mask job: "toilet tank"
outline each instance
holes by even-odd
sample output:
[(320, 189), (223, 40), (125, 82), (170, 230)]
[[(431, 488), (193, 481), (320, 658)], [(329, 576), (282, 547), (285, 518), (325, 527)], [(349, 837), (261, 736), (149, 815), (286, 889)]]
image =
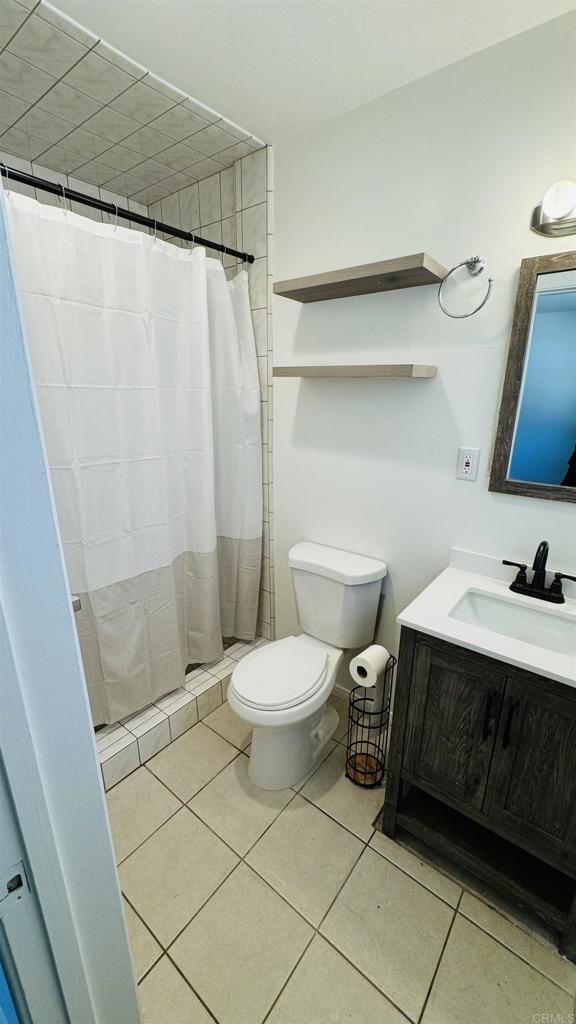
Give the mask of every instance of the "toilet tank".
[(309, 542), (300, 542), (291, 548), (288, 557), (295, 593), (299, 623), (304, 633), (342, 649), (360, 647), (371, 643), (373, 639), (382, 578), (387, 575), (387, 565), (382, 561), (338, 549)]

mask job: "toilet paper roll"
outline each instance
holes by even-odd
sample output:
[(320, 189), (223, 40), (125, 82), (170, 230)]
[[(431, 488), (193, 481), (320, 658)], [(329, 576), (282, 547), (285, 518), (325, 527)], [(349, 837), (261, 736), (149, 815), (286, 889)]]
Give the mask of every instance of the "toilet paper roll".
[(378, 645), (372, 645), (351, 660), (349, 668), (350, 674), (357, 684), (367, 687), (372, 687), (376, 685), (379, 676), (383, 675), (390, 655), (388, 651), (385, 647)]
[(372, 645), (351, 660), (349, 668), (350, 674), (357, 684), (370, 688), (374, 687), (374, 693), (371, 711), (375, 713), (381, 711), (384, 705), (385, 695), (384, 689), (385, 685), (385, 671), (390, 655), (385, 647), (378, 645)]

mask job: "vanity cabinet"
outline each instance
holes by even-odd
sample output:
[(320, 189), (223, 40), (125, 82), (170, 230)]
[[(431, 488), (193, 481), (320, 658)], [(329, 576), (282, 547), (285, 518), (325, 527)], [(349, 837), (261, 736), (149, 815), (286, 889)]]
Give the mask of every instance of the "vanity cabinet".
[(576, 693), (567, 697), (557, 693), (545, 691), (533, 676), (528, 679), (508, 678), (484, 808), (488, 816), (506, 827), (510, 835), (520, 842), (528, 840), (535, 851), (547, 855), (560, 866), (569, 866), (576, 872)]
[(403, 626), (394, 700), (382, 830), (392, 837), (400, 827), (542, 916), (561, 933), (561, 949), (576, 961), (576, 690)]
[(415, 646), (411, 683), (412, 687), (409, 719), (407, 725), (404, 764), (414, 777), (426, 782), (460, 802), (479, 808), (483, 805), (495, 738), (495, 724), (503, 699), (505, 679), (501, 673), (470, 660), (455, 648), (453, 653), (427, 643), (417, 642)]

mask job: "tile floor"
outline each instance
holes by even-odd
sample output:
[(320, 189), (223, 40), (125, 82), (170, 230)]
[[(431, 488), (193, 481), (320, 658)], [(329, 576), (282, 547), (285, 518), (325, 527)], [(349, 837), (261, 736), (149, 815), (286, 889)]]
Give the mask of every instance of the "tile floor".
[(321, 766), (298, 788), (268, 794), (253, 787), (247, 774), (249, 733), (225, 702), (109, 791), (107, 797), (144, 1024), (349, 1024), (542, 1024), (551, 1021), (573, 1024), (576, 967), (558, 956), (551, 943), (502, 912), (408, 848), (384, 836), (372, 826), (382, 804), (382, 791), (360, 790), (344, 778), (344, 746), (333, 742)]

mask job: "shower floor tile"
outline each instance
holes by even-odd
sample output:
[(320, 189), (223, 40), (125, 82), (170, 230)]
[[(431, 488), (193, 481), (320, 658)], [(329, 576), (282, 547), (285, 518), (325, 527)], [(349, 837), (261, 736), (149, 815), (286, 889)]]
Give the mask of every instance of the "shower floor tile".
[(546, 1013), (569, 1020), (576, 991), (576, 967), (559, 956), (551, 941), (520, 912), (515, 918), (490, 892), (482, 892), (424, 854), (380, 835), (372, 826), (383, 801), (383, 791), (357, 788), (344, 776), (344, 748), (338, 743), (299, 791), (265, 792), (252, 787), (247, 773), (248, 757), (233, 743), (243, 741), (228, 707), (212, 720), (194, 726), (109, 794), (115, 841), (134, 847), (119, 866), (120, 883), (127, 901), (126, 916), (144, 1024), (381, 1024), (489, 1024), (526, 1021)]

